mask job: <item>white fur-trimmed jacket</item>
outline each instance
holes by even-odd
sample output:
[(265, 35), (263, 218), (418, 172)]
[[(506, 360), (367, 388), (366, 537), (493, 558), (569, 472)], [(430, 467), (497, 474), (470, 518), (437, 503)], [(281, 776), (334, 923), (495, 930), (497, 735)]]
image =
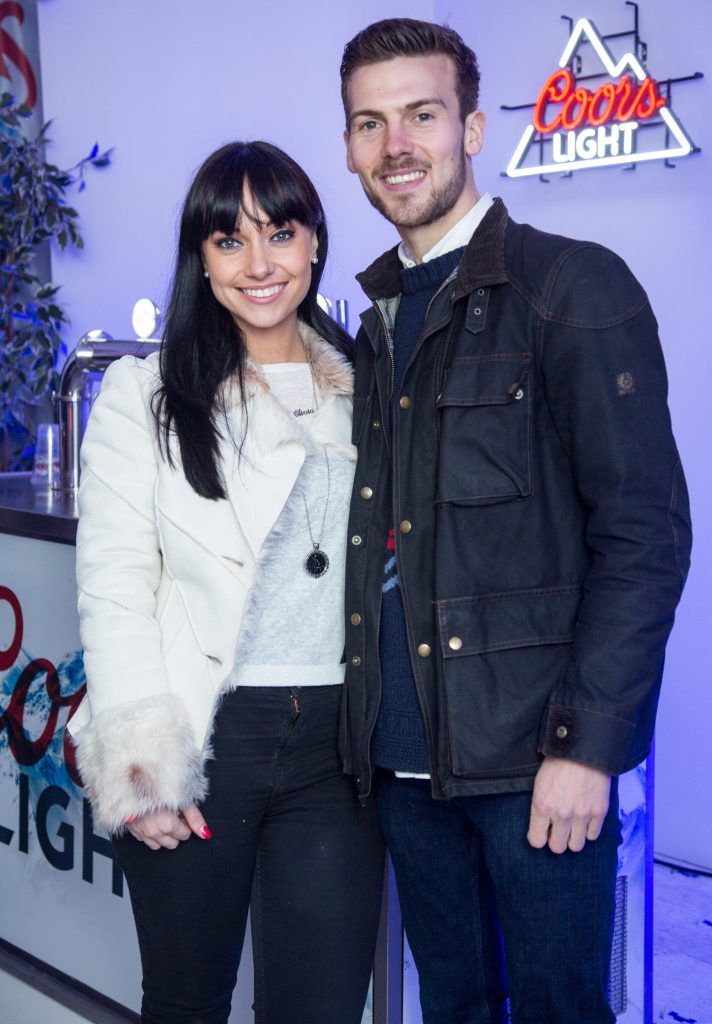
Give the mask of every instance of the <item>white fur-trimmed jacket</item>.
[[(77, 545), (78, 604), (88, 693), (67, 726), (77, 747), (78, 765), (99, 825), (110, 832), (120, 831), (128, 818), (161, 808), (179, 810), (203, 798), (207, 790), (205, 769), (214, 711), (233, 663), (240, 626), (260, 550), (294, 486), (306, 454), (298, 426), (277, 405), (256, 365), (249, 364), (246, 373), (248, 427), (240, 463), (232, 438), (241, 437), (243, 409), (238, 399), (232, 404), (221, 458), (228, 499), (214, 501), (198, 496), (188, 484), (178, 458), (173, 469), (159, 452), (149, 403), (158, 383), (158, 355), (143, 360), (127, 356), (108, 367), (83, 440)], [(351, 444), (353, 374), (349, 361), (310, 329), (299, 324), (320, 394), (319, 407), (309, 426), (312, 437), (354, 451)]]

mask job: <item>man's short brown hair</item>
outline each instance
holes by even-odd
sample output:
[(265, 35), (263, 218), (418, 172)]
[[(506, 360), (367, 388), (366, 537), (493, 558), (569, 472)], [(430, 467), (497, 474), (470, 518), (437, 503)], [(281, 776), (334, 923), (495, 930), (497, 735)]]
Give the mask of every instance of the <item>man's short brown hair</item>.
[(349, 80), (356, 69), (362, 66), (401, 57), (443, 54), (453, 61), (456, 79), (456, 89), (463, 123), (468, 114), (477, 109), (480, 77), (476, 55), (453, 29), (428, 22), (405, 18), (391, 18), (374, 23), (361, 31), (345, 46), (340, 70), (342, 99), (348, 128), (349, 124), (349, 110), (347, 94)]

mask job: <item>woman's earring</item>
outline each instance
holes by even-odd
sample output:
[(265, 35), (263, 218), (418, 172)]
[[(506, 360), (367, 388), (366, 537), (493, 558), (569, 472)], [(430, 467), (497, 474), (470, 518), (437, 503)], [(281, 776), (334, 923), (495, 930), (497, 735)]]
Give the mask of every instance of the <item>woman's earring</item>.
[(315, 265), (318, 264), (319, 261), (317, 256), (316, 256), (311, 259), (311, 263)]
[(209, 276), (209, 272), (206, 270), (204, 270), (203, 275), (206, 278), (210, 277)]

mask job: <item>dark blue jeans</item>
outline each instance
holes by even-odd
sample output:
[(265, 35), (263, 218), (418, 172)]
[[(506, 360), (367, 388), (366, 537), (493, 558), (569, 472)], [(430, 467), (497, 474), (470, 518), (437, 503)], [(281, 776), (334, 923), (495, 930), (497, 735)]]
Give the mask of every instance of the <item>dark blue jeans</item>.
[(143, 971), (142, 1021), (149, 1024), (223, 1024), (228, 1020), (248, 913), (251, 908), (255, 981), (255, 1022), (263, 1024), (360, 1024), (372, 967), (383, 881), (384, 847), (373, 802), (360, 806), (351, 777), (343, 775), (336, 745), (341, 686), (293, 688), (241, 688), (225, 697), (218, 712), (213, 737), (214, 760), (209, 763), (210, 791), (201, 809), (213, 835), (208, 841), (193, 836), (173, 850), (152, 851), (127, 833), (113, 842), (127, 879), (138, 933)]
[(428, 781), (397, 779), (392, 772), (378, 771), (374, 783), (378, 812), (393, 863), (405, 928), (418, 971), (424, 1024), (506, 1024), (508, 995), (512, 1024), (614, 1024), (606, 995), (614, 912), (614, 892), (620, 834), (615, 783), (610, 808), (598, 841), (587, 842), (583, 852), (558, 855), (531, 847), (526, 840), (531, 804), (531, 792), (466, 797), (448, 801), (432, 800)]

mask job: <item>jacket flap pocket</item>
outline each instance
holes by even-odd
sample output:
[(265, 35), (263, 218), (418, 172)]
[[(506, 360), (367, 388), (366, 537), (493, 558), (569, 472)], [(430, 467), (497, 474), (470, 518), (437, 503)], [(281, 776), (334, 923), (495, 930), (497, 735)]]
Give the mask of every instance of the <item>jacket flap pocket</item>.
[(457, 406), (502, 405), (517, 401), (524, 396), (523, 386), (529, 370), (530, 358), (529, 353), (493, 353), (488, 355), (459, 358), (452, 361), (437, 402), (438, 407)]
[(493, 593), (437, 602), (441, 646), (444, 658), (450, 658), (516, 648), (553, 644), (571, 643), (574, 637), (582, 587), (576, 585)]

